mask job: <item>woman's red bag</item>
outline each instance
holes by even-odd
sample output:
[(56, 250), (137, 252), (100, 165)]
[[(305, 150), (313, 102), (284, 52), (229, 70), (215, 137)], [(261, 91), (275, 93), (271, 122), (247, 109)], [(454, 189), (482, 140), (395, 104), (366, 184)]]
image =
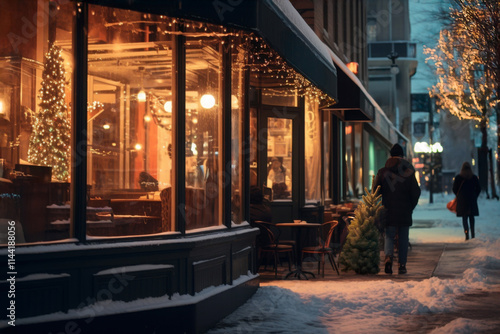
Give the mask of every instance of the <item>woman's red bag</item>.
[[(447, 203), (446, 208), (447, 206), (447, 209), (454, 213), (456, 213), (457, 205), (457, 198), (455, 197), (454, 199)], [(461, 184), (456, 195), (457, 197), (465, 180), (461, 182)]]
[(447, 209), (454, 213), (456, 213), (457, 204), (457, 200), (455, 197), (454, 199), (447, 203), (446, 208), (447, 206)]

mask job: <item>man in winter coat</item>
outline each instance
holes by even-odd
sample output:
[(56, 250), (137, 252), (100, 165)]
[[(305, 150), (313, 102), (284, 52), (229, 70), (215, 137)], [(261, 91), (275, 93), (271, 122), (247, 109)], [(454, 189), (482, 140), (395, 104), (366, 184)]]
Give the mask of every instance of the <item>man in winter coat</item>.
[(412, 213), (418, 202), (421, 191), (415, 176), (415, 171), (411, 163), (404, 159), (404, 154), (403, 149), (399, 144), (395, 144), (391, 149), (390, 153), (391, 157), (386, 162), (385, 167), (379, 170), (374, 181), (374, 188), (381, 187), (380, 194), (382, 194), (382, 203), (386, 210), (385, 247), (384, 245), (385, 257), (385, 273), (392, 274), (392, 268), (394, 249), (394, 238), (398, 235), (398, 250), (399, 274), (405, 274), (409, 241), (409, 228), (412, 224)]

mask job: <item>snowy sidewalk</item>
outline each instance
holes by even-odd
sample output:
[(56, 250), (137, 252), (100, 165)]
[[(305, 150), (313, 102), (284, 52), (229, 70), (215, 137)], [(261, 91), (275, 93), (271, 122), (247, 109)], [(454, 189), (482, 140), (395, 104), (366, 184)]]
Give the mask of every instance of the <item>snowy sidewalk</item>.
[[(357, 275), (352, 272), (337, 274), (329, 265), (325, 265), (325, 278), (318, 277), (310, 280), (282, 279), (274, 280), (274, 272), (266, 278), (266, 272), (261, 272), (261, 287), (248, 302), (222, 321), (210, 333), (315, 333), (319, 334), (342, 333), (426, 333), (437, 334), (500, 333), (500, 320), (497, 313), (500, 307), (500, 202), (483, 198), (479, 200), (480, 215), (476, 220), (476, 238), (465, 242), (460, 218), (447, 211), (445, 205), (454, 196), (450, 195), (435, 194), (433, 204), (428, 203), (429, 194), (423, 193), (414, 215), (414, 225), (410, 231), (410, 240), (412, 247), (408, 255), (408, 275), (397, 275), (397, 266), (394, 275), (387, 275), (383, 271), (376, 275)], [(316, 264), (308, 263), (310, 272), (316, 270)], [(284, 275), (289, 270), (285, 265), (278, 274)]]

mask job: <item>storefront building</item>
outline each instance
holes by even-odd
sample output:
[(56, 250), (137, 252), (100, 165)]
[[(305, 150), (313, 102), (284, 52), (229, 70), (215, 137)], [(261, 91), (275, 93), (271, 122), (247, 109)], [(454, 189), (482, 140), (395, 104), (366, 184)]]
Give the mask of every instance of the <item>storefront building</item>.
[[(259, 231), (248, 224), (250, 187), (256, 185), (268, 191), (276, 217), (287, 220), (310, 214), (306, 207), (324, 205), (324, 115), (323, 108), (335, 104), (337, 96), (337, 71), (327, 50), (288, 2), (270, 0), (216, 4), (205, 1), (175, 1), (158, 3), (154, 1), (0, 1), (0, 35), (0, 158), (2, 163), (0, 211), (2, 258), (14, 260), (10, 274), (16, 278), (16, 296), (4, 302), (15, 303), (16, 330), (64, 332), (69, 324), (85, 331), (104, 331), (117, 323), (132, 333), (150, 328), (172, 332), (204, 331), (249, 298), (259, 288), (255, 265), (255, 238)], [(10, 283), (4, 277), (0, 286), (7, 291)], [(1, 327), (10, 329), (6, 318)], [(181, 302), (186, 295), (196, 297)], [(217, 292), (206, 292), (214, 286)]]
[[(271, 0), (251, 1), (96, 1), (0, 0), (0, 158), (2, 163), (0, 212), (2, 259), (9, 255), (15, 238), (16, 330), (65, 332), (69, 323), (84, 331), (105, 331), (118, 324), (128, 331), (196, 332), (206, 330), (249, 298), (259, 287), (255, 263), (255, 239), (259, 231), (249, 225), (250, 187), (259, 186), (272, 204), (273, 222), (286, 222), (296, 219), (322, 222), (324, 207), (358, 199), (376, 171), (384, 163), (391, 143), (405, 140), (366, 91), (361, 82), (321, 40), (288, 1)], [(7, 291), (10, 282), (3, 280), (0, 286)], [(35, 317), (59, 313), (42, 319)]]

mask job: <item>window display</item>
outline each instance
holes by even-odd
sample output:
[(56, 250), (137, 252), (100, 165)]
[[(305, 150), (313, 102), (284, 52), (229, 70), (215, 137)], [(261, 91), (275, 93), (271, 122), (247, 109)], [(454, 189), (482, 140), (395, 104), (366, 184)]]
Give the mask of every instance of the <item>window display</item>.
[(166, 17), (113, 8), (91, 5), (89, 9), (88, 62), (88, 140), (87, 173), (89, 192), (87, 219), (87, 234), (93, 236), (119, 236), (167, 232), (175, 229), (172, 217), (172, 140), (173, 135), (172, 110), (172, 54), (177, 47), (171, 34), (175, 29), (172, 25), (173, 19)]
[(268, 155), (268, 164), (267, 187), (272, 189), (272, 199), (276, 200), (291, 199), (292, 197), (292, 138), (292, 120), (283, 118), (272, 118), (271, 116), (268, 120)]
[[(13, 19), (4, 21), (0, 26), (0, 35), (6, 38), (0, 44), (0, 160), (2, 164), (0, 179), (0, 222), (4, 223), (15, 221), (17, 237), (24, 242), (35, 242), (65, 239), (69, 237), (70, 222), (69, 218), (70, 196), (71, 126), (71, 79), (73, 68), (72, 60), (73, 56), (71, 47), (74, 4), (67, 2), (58, 5), (48, 1), (39, 1), (36, 9), (25, 1), (3, 3), (3, 8), (13, 15)], [(23, 18), (34, 18), (29, 22), (31, 29), (28, 35), (25, 25), (19, 24)], [(7, 240), (0, 240), (0, 244), (4, 244)]]

